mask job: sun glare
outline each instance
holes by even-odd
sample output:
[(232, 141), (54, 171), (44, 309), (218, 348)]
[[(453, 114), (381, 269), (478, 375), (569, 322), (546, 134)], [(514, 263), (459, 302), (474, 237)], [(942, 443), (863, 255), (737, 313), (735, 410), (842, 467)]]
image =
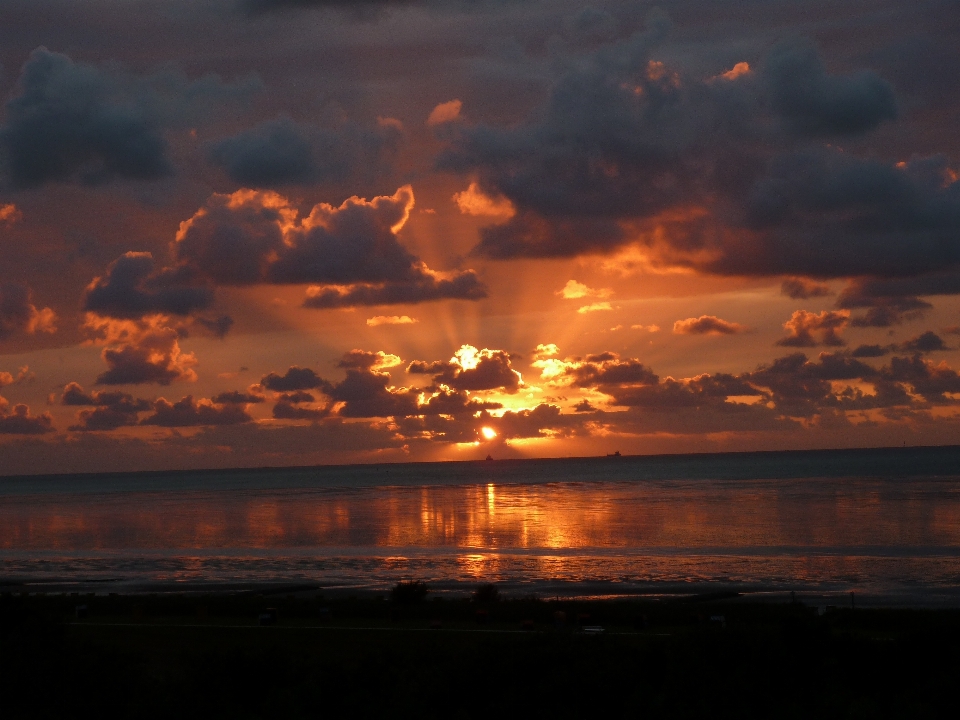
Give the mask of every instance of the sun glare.
[(481, 433), (486, 440), (493, 440), (498, 434), (491, 428), (486, 426), (481, 429)]

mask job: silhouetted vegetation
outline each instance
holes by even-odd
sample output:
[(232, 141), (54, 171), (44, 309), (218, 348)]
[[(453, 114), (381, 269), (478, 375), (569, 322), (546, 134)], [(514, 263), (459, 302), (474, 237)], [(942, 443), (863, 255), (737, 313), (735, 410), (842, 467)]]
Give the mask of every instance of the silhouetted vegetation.
[(396, 584), (391, 591), (391, 601), (397, 604), (404, 605), (409, 605), (421, 602), (424, 600), (429, 592), (428, 586), (423, 581), (413, 581), (405, 582), (401, 581)]
[(498, 588), (493, 583), (488, 583), (479, 586), (475, 591), (473, 596), (475, 601), (482, 604), (487, 604), (495, 602), (499, 600), (500, 596)]

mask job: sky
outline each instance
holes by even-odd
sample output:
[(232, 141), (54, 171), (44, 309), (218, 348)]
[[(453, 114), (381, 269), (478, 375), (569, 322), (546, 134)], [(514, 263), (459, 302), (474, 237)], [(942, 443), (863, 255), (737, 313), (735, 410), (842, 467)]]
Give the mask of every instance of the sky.
[(950, 0), (692, 0), (580, 2), (545, 0), (4, 0), (0, 32), (0, 474), (16, 474), (502, 458), (954, 444), (960, 439), (960, 8)]

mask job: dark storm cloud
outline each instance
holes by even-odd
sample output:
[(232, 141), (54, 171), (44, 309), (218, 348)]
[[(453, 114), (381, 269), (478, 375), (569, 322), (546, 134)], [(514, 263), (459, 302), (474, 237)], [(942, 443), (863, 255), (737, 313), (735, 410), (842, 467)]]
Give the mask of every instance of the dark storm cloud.
[(235, 323), (232, 317), (224, 315), (213, 318), (209, 318), (197, 317), (193, 319), (195, 323), (214, 336), (223, 339)]
[(857, 347), (851, 353), (851, 357), (858, 358), (869, 358), (882, 357), (890, 353), (889, 347), (884, 347), (876, 344), (872, 345), (868, 345), (864, 344)]
[(32, 292), (28, 286), (17, 283), (0, 283), (0, 341), (17, 334), (32, 334), (38, 331), (51, 333), (57, 331), (54, 323), (56, 318), (54, 312), (49, 308), (38, 309), (33, 303)]
[(202, 399), (195, 401), (189, 394), (176, 403), (172, 403), (161, 397), (153, 403), (154, 413), (141, 420), (141, 425), (156, 425), (164, 427), (184, 427), (230, 425), (249, 422), (253, 419), (242, 406), (236, 404), (216, 405), (208, 400)]
[(372, 128), (365, 128), (356, 123), (347, 122), (334, 129), (300, 126), (288, 117), (281, 117), (215, 143), (210, 150), (212, 160), (226, 171), (235, 182), (249, 187), (270, 187), (291, 184), (339, 182), (369, 178), (389, 170), (389, 164), (402, 138), (402, 132), (396, 123), (382, 123)]
[(781, 287), (781, 293), (793, 299), (807, 299), (825, 296), (831, 294), (829, 287), (821, 283), (806, 278), (798, 277), (783, 280)]
[(919, 353), (909, 358), (893, 357), (889, 366), (882, 369), (881, 374), (885, 379), (910, 386), (915, 392), (920, 394), (929, 402), (957, 402), (947, 395), (960, 393), (960, 374), (943, 363), (935, 364), (922, 358)]
[(940, 171), (932, 171), (929, 158), (914, 158), (899, 166), (872, 159), (862, 159), (835, 149), (813, 147), (776, 156), (749, 189), (744, 218), (746, 233), (738, 256), (734, 246), (718, 247), (723, 256), (706, 264), (706, 268), (721, 272), (747, 274), (799, 273), (820, 277), (835, 277), (871, 275), (883, 278), (899, 278), (935, 273), (955, 267), (960, 259), (960, 247), (956, 231), (960, 224), (960, 183), (945, 181)]
[(316, 398), (311, 393), (304, 391), (294, 391), (296, 392), (285, 393), (281, 394), (277, 399), (282, 402), (291, 404), (312, 403), (316, 401)]
[(157, 124), (142, 105), (125, 102), (116, 97), (117, 87), (107, 75), (90, 66), (73, 62), (69, 57), (40, 48), (33, 52), (23, 68), (18, 84), (18, 93), (6, 103), (6, 120), (0, 131), (0, 151), (5, 175), (14, 188), (36, 187), (50, 181), (64, 181), (76, 176), (87, 182), (103, 181), (115, 176), (137, 179), (155, 179), (171, 173), (166, 143)]
[(897, 278), (859, 278), (851, 281), (838, 298), (838, 306), (853, 309), (865, 308), (867, 312), (862, 316), (854, 319), (853, 324), (857, 326), (887, 327), (920, 317), (933, 306), (919, 296), (951, 295), (960, 294), (960, 271), (935, 272), (915, 277)]
[(895, 348), (899, 351), (912, 353), (916, 352), (921, 353), (925, 353), (949, 350), (941, 337), (932, 331), (927, 331), (915, 337), (898, 344)]
[(880, 123), (897, 118), (897, 104), (892, 86), (872, 71), (864, 71), (848, 76), (833, 76), (828, 73), (814, 46), (802, 42), (778, 44), (766, 59), (763, 68), (763, 79), (766, 84), (773, 110), (793, 131), (803, 135), (820, 136), (839, 136), (865, 133), (877, 127)]
[[(195, 277), (191, 284), (188, 277), (193, 274), (188, 269), (158, 268), (151, 254), (146, 252), (127, 252), (111, 263), (103, 276), (95, 278), (85, 290), (82, 308), (102, 316), (130, 319), (161, 313), (165, 314), (186, 315), (209, 306), (213, 300), (213, 292), (210, 287), (200, 284)], [(219, 328), (214, 320), (213, 329)]]
[(313, 421), (325, 418), (330, 415), (330, 409), (326, 407), (315, 408), (299, 406), (296, 398), (291, 399), (290, 396), (282, 396), (273, 407), (272, 412), (273, 417), (277, 419), (294, 420), (308, 420)]
[(50, 182), (79, 181), (90, 185), (115, 179), (155, 180), (173, 173), (167, 142), (164, 135), (165, 129), (189, 127), (188, 123), (204, 120), (210, 108), (227, 100), (241, 100), (260, 88), (256, 77), (227, 84), (213, 73), (191, 80), (171, 66), (147, 76), (127, 74), (115, 66), (105, 69), (74, 61), (69, 56), (40, 47), (32, 52), (21, 70), (14, 95), (7, 101), (5, 122), (0, 129), (0, 169), (6, 182), (14, 189), (36, 188)]
[(229, 391), (217, 395), (212, 398), (213, 404), (256, 404), (265, 402), (265, 397), (261, 395), (251, 392)]
[(259, 384), (264, 388), (277, 392), (285, 392), (323, 388), (329, 387), (329, 383), (321, 378), (311, 368), (301, 368), (297, 366), (292, 366), (282, 376), (272, 372), (262, 378)]
[(325, 204), (315, 205), (308, 216), (298, 220), (296, 210), (281, 195), (242, 190), (230, 195), (214, 195), (191, 219), (182, 224), (177, 239), (177, 253), (180, 264), (222, 285), (317, 283), (309, 289), (304, 306), (322, 308), (395, 303), (413, 303), (446, 298), (477, 299), (487, 295), (474, 271), (435, 273), (400, 243), (396, 233), (404, 225), (415, 202), (412, 189), (405, 185), (392, 196), (381, 196), (368, 201), (353, 197), (337, 207)]
[(473, 271), (465, 271), (457, 274), (453, 279), (440, 279), (429, 277), (410, 283), (387, 283), (379, 285), (356, 284), (346, 288), (336, 287), (319, 287), (309, 289), (306, 297), (303, 302), (304, 307), (321, 309), (396, 304), (415, 304), (444, 299), (478, 300), (487, 297), (487, 290)]
[(914, 157), (900, 163), (855, 154), (836, 146), (847, 136), (862, 136), (898, 115), (892, 86), (872, 71), (831, 73), (812, 46), (799, 40), (775, 45), (754, 68), (705, 79), (656, 61), (664, 25), (656, 28), (606, 45), (587, 55), (565, 57), (546, 99), (525, 121), (506, 126), (462, 123), (447, 151), (437, 160), (440, 168), (476, 177), (485, 194), (507, 198), (517, 210), (509, 221), (484, 228), (474, 252), (494, 258), (557, 257), (610, 251), (630, 241), (648, 242), (665, 261), (725, 275), (790, 275), (783, 292), (802, 299), (826, 293), (824, 285), (805, 278), (864, 277), (917, 278), (960, 265), (960, 187), (944, 156)]

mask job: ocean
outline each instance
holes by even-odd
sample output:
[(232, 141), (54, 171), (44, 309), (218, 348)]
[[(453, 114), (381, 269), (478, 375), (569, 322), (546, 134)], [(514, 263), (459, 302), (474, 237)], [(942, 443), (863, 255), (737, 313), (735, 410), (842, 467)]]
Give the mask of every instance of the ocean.
[(819, 603), (907, 606), (960, 606), (960, 447), (521, 460), (0, 478), (0, 591), (117, 593), (321, 589), (326, 593), (385, 593), (400, 580), (423, 580), (435, 594), (466, 595), (482, 583), (496, 583), (504, 594), (571, 597), (670, 596), (729, 593), (774, 600), (796, 597)]

